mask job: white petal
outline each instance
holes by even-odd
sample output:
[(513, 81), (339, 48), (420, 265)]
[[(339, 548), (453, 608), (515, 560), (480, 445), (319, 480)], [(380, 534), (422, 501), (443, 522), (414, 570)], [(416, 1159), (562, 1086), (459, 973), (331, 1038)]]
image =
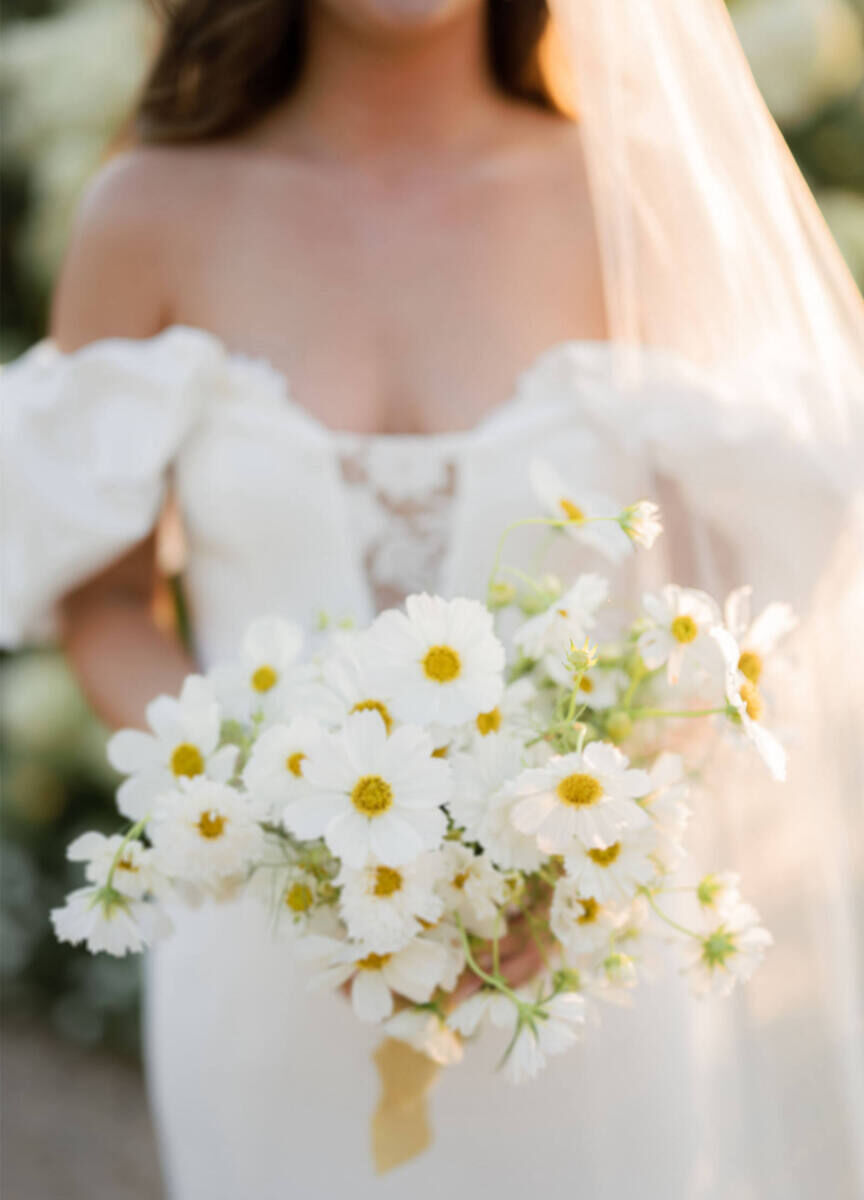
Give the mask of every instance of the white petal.
[(162, 752), (158, 741), (152, 734), (136, 730), (120, 730), (110, 739), (106, 747), (108, 760), (115, 769), (125, 774), (131, 774), (160, 762), (162, 758)]
[(351, 994), (354, 1011), (359, 1020), (378, 1022), (390, 1017), (393, 1011), (393, 998), (380, 970), (367, 970), (361, 968), (354, 977)]

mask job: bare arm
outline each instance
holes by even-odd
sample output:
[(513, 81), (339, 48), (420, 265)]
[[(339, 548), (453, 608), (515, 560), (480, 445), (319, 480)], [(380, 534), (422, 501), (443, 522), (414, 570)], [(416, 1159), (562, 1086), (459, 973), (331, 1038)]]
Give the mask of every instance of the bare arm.
[[(95, 340), (111, 336), (142, 337), (152, 336), (169, 321), (161, 260), (163, 237), (158, 225), (158, 207), (152, 203), (154, 187), (158, 184), (150, 165), (127, 157), (104, 170), (84, 200), (54, 299), (50, 331), (62, 350), (70, 351)], [(94, 709), (111, 727), (142, 725), (146, 704), (160, 692), (174, 692), (194, 666), (175, 634), (159, 628), (152, 613), (156, 579), (155, 540), (152, 536), (66, 597), (62, 605), (63, 644), (76, 676)]]

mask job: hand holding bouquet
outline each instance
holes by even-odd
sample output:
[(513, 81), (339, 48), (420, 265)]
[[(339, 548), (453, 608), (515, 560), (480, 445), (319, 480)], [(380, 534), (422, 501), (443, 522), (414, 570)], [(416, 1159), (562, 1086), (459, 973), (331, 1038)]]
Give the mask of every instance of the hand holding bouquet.
[[(590, 999), (627, 994), (636, 983), (649, 939), (673, 938), (696, 991), (726, 992), (754, 971), (771, 939), (730, 873), (685, 876), (683, 840), (697, 777), (694, 743), (676, 734), (696, 724), (750, 746), (776, 778), (784, 774), (784, 751), (764, 723), (763, 680), (767, 656), (794, 623), (786, 606), (772, 605), (751, 623), (748, 588), (732, 594), (723, 615), (709, 595), (673, 585), (644, 597), (640, 611), (621, 621), (610, 617), (608, 580), (585, 573), (565, 586), (547, 575), (530, 575), (503, 564), (507, 530), (496, 555), (486, 603), (416, 594), (363, 630), (327, 629), (305, 659), (300, 630), (279, 617), (259, 620), (247, 631), (237, 660), (186, 681), (179, 698), (159, 697), (147, 709), (151, 732), (121, 731), (109, 744), (110, 761), (125, 775), (117, 805), (132, 824), (124, 835), (84, 834), (69, 847), (70, 858), (84, 862), (87, 882), (53, 916), (58, 937), (117, 955), (139, 950), (170, 927), (168, 902), (225, 899), (246, 888), (309, 964), (311, 986), (347, 989), (355, 1013), (442, 1063), (458, 1062), (466, 1042), (485, 1024), (500, 1031), (504, 1069), (518, 1082), (575, 1041)], [(661, 530), (656, 505), (643, 501), (622, 510), (601, 498), (580, 496), (546, 463), (534, 462), (531, 477), (546, 514), (522, 521), (593, 546), (613, 559), (651, 545)]]

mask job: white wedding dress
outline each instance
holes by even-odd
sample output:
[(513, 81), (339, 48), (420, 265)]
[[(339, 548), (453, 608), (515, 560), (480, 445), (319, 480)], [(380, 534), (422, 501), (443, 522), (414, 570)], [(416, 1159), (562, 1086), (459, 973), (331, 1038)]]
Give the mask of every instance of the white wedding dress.
[[(849, 848), (860, 828), (861, 744), (847, 713), (830, 713), (831, 755), (809, 730), (792, 749), (792, 784), (777, 790), (749, 763), (693, 818), (694, 848), (708, 846), (706, 868), (735, 865), (778, 942), (754, 982), (727, 1001), (695, 1003), (670, 957), (631, 1009), (606, 1007), (576, 1050), (560, 1058), (536, 1082), (514, 1089), (493, 1072), (498, 1045), (472, 1045), (462, 1065), (442, 1074), (431, 1097), (435, 1142), (426, 1154), (381, 1179), (372, 1171), (368, 1128), (378, 1088), (371, 1056), (378, 1034), (359, 1023), (341, 998), (308, 993), (288, 941), (273, 941), (259, 908), (250, 900), (177, 913), (175, 933), (147, 958), (146, 1020), (149, 1085), (172, 1200), (299, 1200), (542, 1196), (548, 1200), (853, 1200), (861, 1196), (864, 1105), (852, 892), (857, 865)], [(320, 611), (361, 621), (415, 589), (483, 596), (495, 540), (506, 522), (534, 512), (525, 464), (536, 453), (625, 502), (651, 495), (666, 508), (665, 551), (637, 557), (623, 571), (622, 585), (633, 590), (672, 579), (718, 592), (752, 581), (759, 601), (786, 597), (808, 612), (836, 555), (829, 535), (840, 528), (845, 488), (813, 447), (763, 423), (734, 391), (659, 353), (648, 353), (642, 385), (632, 392), (615, 383), (614, 352), (606, 343), (569, 343), (550, 350), (521, 378), (511, 398), (470, 431), (441, 436), (363, 435), (330, 431), (294, 403), (283, 376), (196, 329), (176, 326), (149, 340), (108, 339), (66, 356), (44, 342), (5, 372), (4, 639), (12, 645), (50, 632), (56, 598), (148, 533), (171, 486), (189, 539), (185, 580), (198, 656), (205, 666), (232, 654), (249, 619), (276, 611), (314, 628)], [(562, 574), (599, 563), (569, 543), (550, 564)], [(514, 538), (515, 561), (534, 543)]]

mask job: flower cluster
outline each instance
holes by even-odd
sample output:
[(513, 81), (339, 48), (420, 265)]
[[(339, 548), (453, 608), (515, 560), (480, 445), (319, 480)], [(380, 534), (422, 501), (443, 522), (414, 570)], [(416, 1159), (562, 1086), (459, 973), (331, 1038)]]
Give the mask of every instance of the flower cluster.
[[(502, 564), (506, 532), (494, 560), (487, 603), (415, 594), (362, 630), (339, 629), (307, 656), (297, 627), (276, 617), (253, 623), (235, 661), (188, 679), (178, 698), (159, 697), (147, 710), (151, 732), (120, 731), (109, 744), (110, 761), (127, 776), (118, 793), (119, 810), (133, 822), (125, 836), (84, 835), (69, 848), (70, 857), (85, 864), (86, 885), (53, 914), (58, 937), (116, 954), (139, 950), (168, 926), (167, 910), (178, 900), (226, 899), (247, 888), (294, 939), (314, 987), (345, 988), (358, 1019), (375, 1022), (444, 1064), (459, 1061), (464, 1042), (484, 1027), (500, 1031), (507, 1073), (516, 1081), (530, 1076), (577, 1038), (589, 1001), (626, 997), (640, 979), (650, 938), (674, 939), (695, 992), (725, 993), (755, 970), (771, 940), (731, 874), (687, 875), (684, 844), (698, 757), (704, 758), (705, 739), (686, 736), (694, 729), (740, 741), (778, 778), (784, 773), (783, 747), (765, 725), (775, 647), (795, 624), (787, 607), (774, 604), (752, 620), (748, 588), (732, 593), (723, 612), (708, 594), (672, 584), (645, 596), (634, 619), (614, 617), (606, 577), (586, 573), (566, 584)], [(536, 462), (531, 477), (546, 516), (526, 519), (619, 560), (639, 547), (649, 548), (662, 529), (656, 505), (644, 501), (622, 509), (607, 498), (580, 494), (544, 462)]]

